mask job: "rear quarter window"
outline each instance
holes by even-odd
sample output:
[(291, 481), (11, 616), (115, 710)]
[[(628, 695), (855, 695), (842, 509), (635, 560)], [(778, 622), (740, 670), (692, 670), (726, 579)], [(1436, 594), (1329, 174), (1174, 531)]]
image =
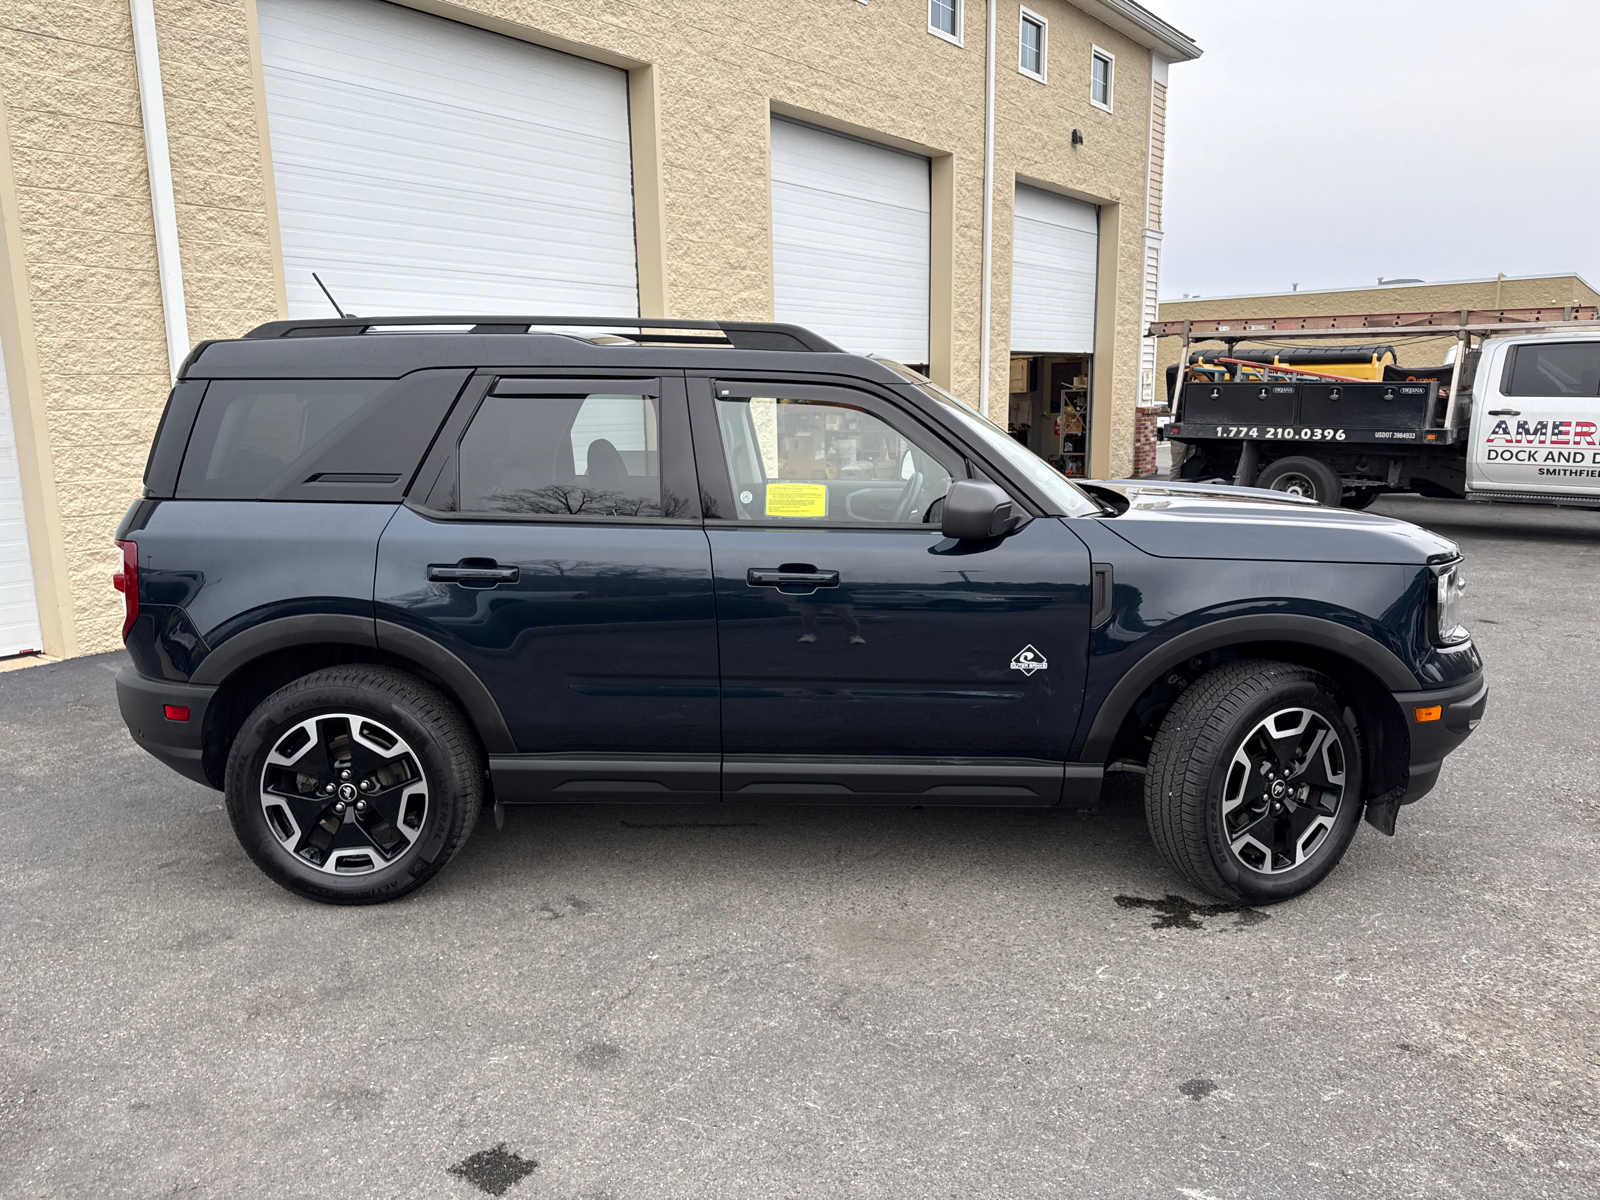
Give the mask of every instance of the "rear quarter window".
[(1600, 340), (1565, 343), (1527, 344), (1511, 347), (1502, 382), (1502, 395), (1520, 397), (1600, 397)]
[(178, 480), (177, 495), (184, 498), (253, 499), (272, 494), (290, 481), (284, 475), (353, 420), (394, 382), (390, 380), (218, 380), (209, 384), (194, 426)]

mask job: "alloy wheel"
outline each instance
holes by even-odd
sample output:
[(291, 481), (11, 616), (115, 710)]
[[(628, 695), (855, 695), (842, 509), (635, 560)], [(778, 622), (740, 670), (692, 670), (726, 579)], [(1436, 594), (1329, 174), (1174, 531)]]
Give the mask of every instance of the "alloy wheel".
[(374, 719), (354, 712), (325, 713), (299, 722), (280, 736), (265, 759), (260, 786), (260, 802), (272, 835), (289, 854), (321, 872), (340, 875), (366, 874), (393, 864), (415, 846), (426, 824), (430, 800), (429, 785), (416, 754), (396, 732)]
[(1229, 766), (1222, 801), (1223, 832), (1234, 857), (1251, 871), (1277, 875), (1300, 866), (1316, 855), (1326, 843), (1346, 794), (1346, 754), (1338, 733), (1324, 716), (1308, 708), (1298, 707), (1276, 711), (1257, 724), (1239, 745)]

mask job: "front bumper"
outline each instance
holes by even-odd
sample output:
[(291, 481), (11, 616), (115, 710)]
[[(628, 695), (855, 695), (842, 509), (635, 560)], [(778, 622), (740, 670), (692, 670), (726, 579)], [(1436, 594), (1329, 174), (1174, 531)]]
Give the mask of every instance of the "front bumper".
[[(217, 689), (146, 678), (129, 666), (124, 666), (116, 674), (116, 686), (119, 709), (133, 739), (146, 751), (184, 776), (208, 786), (216, 786), (206, 777), (202, 763), (202, 733), (207, 709)], [(170, 720), (166, 714), (167, 705), (187, 708), (190, 716), (184, 721)]]
[[(1486, 706), (1488, 687), (1484, 674), (1480, 672), (1448, 688), (1421, 692), (1393, 693), (1411, 736), (1408, 778), (1398, 803), (1408, 805), (1428, 793), (1436, 783), (1444, 758), (1462, 744), (1481, 721)], [(1418, 719), (1430, 715), (1434, 709), (1440, 710), (1436, 719)]]

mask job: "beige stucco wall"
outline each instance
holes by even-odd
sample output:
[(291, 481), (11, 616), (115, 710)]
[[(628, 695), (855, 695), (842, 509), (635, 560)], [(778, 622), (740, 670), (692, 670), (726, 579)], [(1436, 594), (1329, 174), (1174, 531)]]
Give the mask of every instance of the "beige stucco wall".
[[(1600, 304), (1600, 294), (1574, 274), (1290, 293), (1286, 294), (1161, 302), (1158, 312), (1161, 321), (1284, 316), (1317, 316), (1547, 307)], [(1239, 348), (1273, 346), (1393, 345), (1400, 365), (1417, 367), (1441, 364), (1455, 336), (1432, 337), (1379, 329), (1352, 332), (1348, 338), (1287, 339), (1239, 342)], [(1158, 390), (1164, 389), (1166, 368), (1179, 360), (1180, 338), (1162, 338), (1159, 347)], [(1197, 343), (1190, 349), (1222, 350), (1222, 342)]]
[[(41, 0), (9, 0), (0, 11), (0, 72), (14, 192), (0, 200), (0, 209), (21, 261), (6, 304), (19, 330), (15, 353), (30, 361), (12, 397), (21, 457), (49, 474), (23, 485), (46, 650), (54, 653), (99, 650), (116, 644), (122, 601), (108, 584), (119, 559), (109, 537), (120, 514), (138, 493), (143, 461), (169, 383), (128, 5), (122, 0), (62, 4)], [(35, 535), (34, 511), (47, 510), (46, 537)]]
[[(468, 0), (412, 0), (411, 5), (631, 70), (642, 303), (647, 314), (770, 320), (772, 313), (768, 136), (774, 110), (925, 152), (934, 158), (933, 370), (958, 393), (975, 401), (979, 390), (985, 4), (967, 0), (964, 47), (926, 33), (926, 0), (791, 0), (783, 4), (708, 0)], [(118, 558), (109, 538), (119, 515), (139, 493), (144, 459), (169, 383), (128, 0), (7, 0), (0, 8), (0, 146), (0, 219), (16, 260), (0, 277), (0, 333), (23, 368), (12, 371), (19, 440), (34, 481), (24, 480), (48, 650), (85, 653), (118, 645), (121, 601), (108, 584)], [(1042, 85), (1016, 71), (1018, 4), (1001, 2), (998, 15), (990, 410), (999, 417), (1007, 401), (1012, 185), (1018, 178), (1102, 204), (1102, 252), (1092, 471), (1117, 475), (1131, 469), (1151, 79), (1149, 51), (1061, 0), (1034, 0), (1028, 6), (1049, 19), (1049, 84)], [(284, 314), (252, 0), (155, 0), (190, 339), (232, 336)], [(1088, 103), (1091, 42), (1117, 55), (1113, 114)], [(1071, 129), (1083, 130), (1085, 145), (1071, 147)]]

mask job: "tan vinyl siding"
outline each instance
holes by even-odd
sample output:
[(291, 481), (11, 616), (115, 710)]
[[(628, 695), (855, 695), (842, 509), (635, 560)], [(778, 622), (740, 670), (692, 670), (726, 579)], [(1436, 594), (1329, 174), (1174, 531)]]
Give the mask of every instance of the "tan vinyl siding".
[(1149, 210), (1147, 218), (1147, 227), (1159, 231), (1162, 227), (1161, 219), (1164, 181), (1164, 149), (1167, 86), (1158, 82), (1153, 85), (1149, 178)]

